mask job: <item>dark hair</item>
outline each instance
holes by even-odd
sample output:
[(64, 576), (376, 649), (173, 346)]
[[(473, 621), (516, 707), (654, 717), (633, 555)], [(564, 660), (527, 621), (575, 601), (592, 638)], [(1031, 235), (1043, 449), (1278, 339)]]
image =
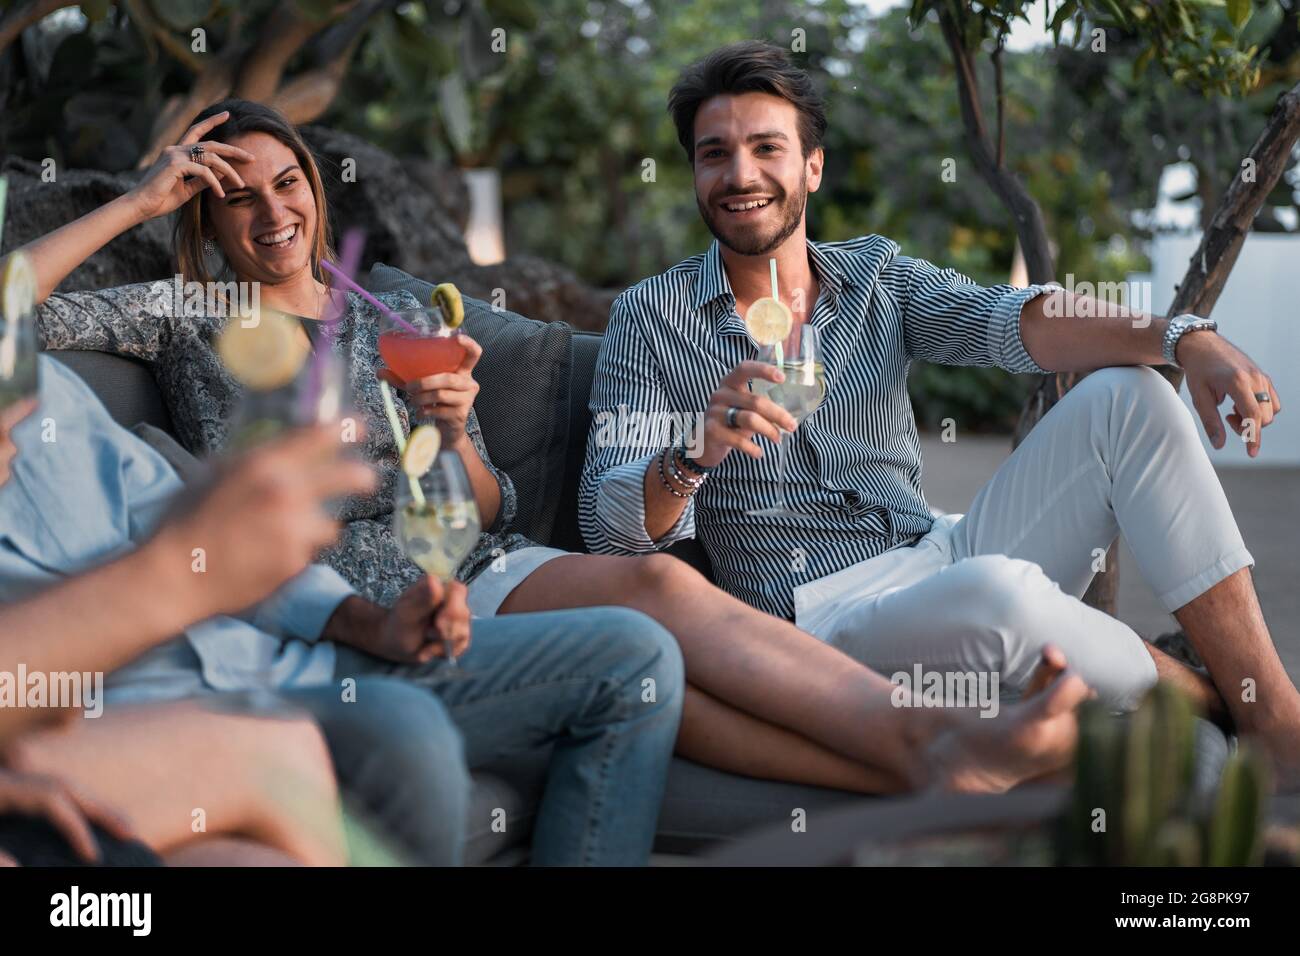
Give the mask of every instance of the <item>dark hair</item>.
[(760, 92), (775, 95), (790, 102), (799, 113), (798, 131), (804, 157), (821, 145), (827, 125), (823, 100), (816, 90), (808, 73), (791, 62), (783, 48), (760, 41), (742, 41), (719, 48), (684, 70), (669, 94), (668, 108), (676, 127), (679, 141), (692, 162), (694, 157), (694, 122), (699, 107), (708, 99), (720, 95)]
[[(230, 98), (214, 104), (201, 111), (191, 122), (193, 126), (214, 115), (228, 111), (231, 116), (204, 136), (206, 140), (225, 143), (238, 136), (258, 132), (272, 136), (293, 152), (313, 193), (317, 216), (316, 230), (312, 240), (312, 270), (318, 280), (322, 278), (320, 261), (335, 259), (322, 180), (314, 156), (296, 128), (283, 114), (269, 106), (237, 98)], [(201, 244), (206, 236), (204, 209), (209, 190), (202, 190), (182, 207), (175, 225), (174, 242), (178, 271), (189, 281), (211, 281), (214, 277), (208, 276)]]

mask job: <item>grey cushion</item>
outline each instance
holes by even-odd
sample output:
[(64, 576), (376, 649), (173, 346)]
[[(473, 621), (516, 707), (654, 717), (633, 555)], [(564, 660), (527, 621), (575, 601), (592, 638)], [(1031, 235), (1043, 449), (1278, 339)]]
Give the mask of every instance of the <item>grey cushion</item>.
[(572, 336), (572, 364), (569, 388), (569, 400), (568, 451), (559, 503), (551, 545), (569, 551), (582, 552), (587, 550), (580, 531), (578, 517), (578, 491), (585, 461), (585, 451), (591, 418), (589, 404), (595, 366), (603, 336), (599, 334), (577, 331)]
[(473, 771), (471, 798), (469, 802), (464, 862), (468, 865), (510, 865), (526, 861), (543, 782), (548, 751), (542, 750), (516, 759), (511, 765)]
[(47, 353), (73, 370), (95, 392), (115, 421), (128, 428), (143, 422), (168, 432), (172, 431), (172, 422), (150, 369), (142, 362), (132, 358), (97, 351), (54, 350)]
[(129, 430), (161, 455), (173, 468), (185, 484), (191, 484), (205, 477), (210, 472), (210, 465), (199, 460), (168, 433), (157, 427), (146, 422), (139, 422)]
[[(507, 311), (496, 312), (486, 303), (466, 296), (464, 328), (485, 350), (473, 374), (480, 387), (475, 409), (492, 462), (512, 478), (519, 499), (514, 528), (538, 543), (550, 544), (560, 503), (568, 456), (570, 415), (571, 327), (564, 323), (541, 323)], [(373, 292), (410, 291), (422, 304), (430, 301), (434, 284), (379, 262), (372, 267), (366, 284)]]
[[(1028, 785), (1000, 795), (957, 794), (934, 790), (913, 795), (818, 806), (815, 819), (810, 811), (807, 831), (798, 834), (786, 823), (771, 822), (732, 844), (719, 846), (705, 857), (708, 864), (723, 866), (818, 866), (841, 865), (851, 860), (856, 847), (949, 831), (960, 832), (1009, 826), (1049, 825), (1051, 818), (1058, 816), (1070, 790), (1058, 785)], [(1209, 803), (1232, 747), (1220, 728), (1199, 717), (1195, 721), (1195, 767), (1193, 786), (1197, 804)], [(697, 803), (704, 794), (693, 788), (692, 801)], [(660, 822), (663, 830), (668, 805)]]
[(657, 829), (655, 850), (666, 853), (692, 853), (712, 844), (732, 841), (764, 827), (790, 827), (796, 810), (803, 810), (806, 816), (852, 805), (869, 805), (877, 798), (824, 788), (744, 777), (711, 768), (676, 757), (672, 763)]

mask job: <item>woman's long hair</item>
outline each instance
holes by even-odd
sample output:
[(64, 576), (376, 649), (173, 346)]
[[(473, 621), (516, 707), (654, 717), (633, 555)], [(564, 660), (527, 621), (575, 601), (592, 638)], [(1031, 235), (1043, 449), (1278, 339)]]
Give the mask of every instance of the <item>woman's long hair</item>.
[[(310, 186), (314, 199), (317, 218), (311, 258), (313, 275), (322, 282), (321, 260), (334, 261), (335, 257), (322, 180), (313, 154), (295, 127), (278, 111), (265, 105), (236, 98), (230, 98), (214, 104), (198, 114), (190, 125), (196, 124), (213, 115), (228, 111), (230, 115), (227, 120), (206, 134), (205, 140), (227, 143), (237, 136), (259, 132), (272, 136), (292, 151)], [(174, 244), (177, 270), (186, 281), (215, 282), (217, 277), (210, 275), (202, 243), (209, 236), (205, 223), (206, 204), (210, 189), (199, 192), (181, 208), (174, 230)]]

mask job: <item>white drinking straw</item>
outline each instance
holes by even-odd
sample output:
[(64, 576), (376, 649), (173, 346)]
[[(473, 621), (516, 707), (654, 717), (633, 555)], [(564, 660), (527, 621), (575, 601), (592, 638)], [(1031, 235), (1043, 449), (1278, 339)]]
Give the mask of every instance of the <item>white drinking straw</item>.
[[(777, 260), (772, 256), (769, 260), (771, 279), (772, 299), (779, 303), (778, 283), (777, 274)], [(783, 343), (777, 342), (774, 347), (774, 355), (778, 369), (782, 369), (784, 363), (783, 348)]]
[[(399, 459), (405, 452), (406, 442), (388, 383), (380, 379), (380, 388), (386, 415), (394, 436), (399, 455)], [(426, 501), (417, 479), (408, 474), (412, 495), (414, 499), (421, 508), (425, 507)]]

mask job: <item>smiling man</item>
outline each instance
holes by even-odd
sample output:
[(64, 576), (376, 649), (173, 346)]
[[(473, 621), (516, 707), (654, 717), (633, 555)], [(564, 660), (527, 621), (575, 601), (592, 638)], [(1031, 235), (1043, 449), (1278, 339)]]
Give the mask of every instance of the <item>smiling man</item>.
[[(1178, 682), (1208, 712), (1260, 736), (1290, 759), (1297, 751), (1300, 699), (1274, 651), (1249, 575), (1252, 563), (1189, 413), (1162, 377), (1144, 365), (1181, 364), (1200, 417), (1217, 447), (1225, 438), (1217, 406), (1229, 396), (1236, 407), (1227, 422), (1259, 452), (1259, 432), (1281, 408), (1270, 379), (1247, 357), (1196, 316), (1136, 317), (1053, 286), (981, 286), (952, 270), (901, 255), (898, 243), (877, 234), (829, 244), (807, 239), (807, 202), (823, 181), (825, 110), (807, 74), (774, 46), (748, 41), (719, 49), (681, 74), (668, 105), (693, 171), (697, 205), (715, 240), (708, 250), (630, 288), (614, 302), (592, 392), (592, 413), (693, 413), (705, 416), (703, 451), (590, 442), (582, 492), (583, 533), (594, 552), (647, 553), (700, 537), (721, 586), (755, 606), (788, 619), (885, 674), (912, 667), (999, 674), (1005, 688), (1022, 688), (1049, 637), (1106, 702), (1130, 708), (1159, 677)], [(905, 378), (914, 359), (1023, 372), (1097, 369), (1048, 414), (980, 492), (967, 515), (932, 516), (921, 491), (921, 454)], [(1123, 533), (1143, 573), (1208, 665), (1209, 680), (1151, 648), (1124, 624), (1082, 603), (1095, 558)], [(756, 300), (771, 294), (770, 259), (795, 323), (817, 329), (825, 399), (802, 423), (748, 386), (756, 379), (780, 380), (741, 319)], [(797, 518), (748, 514), (777, 496), (779, 473), (775, 444), (786, 433), (785, 500)]]

